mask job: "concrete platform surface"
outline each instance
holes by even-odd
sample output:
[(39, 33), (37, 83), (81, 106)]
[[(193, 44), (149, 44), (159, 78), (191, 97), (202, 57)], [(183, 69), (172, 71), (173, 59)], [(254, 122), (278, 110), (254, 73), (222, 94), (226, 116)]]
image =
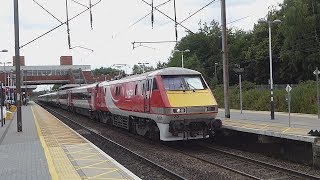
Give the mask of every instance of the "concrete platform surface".
[(23, 132), (17, 132), (16, 117), (11, 122), (7, 122), (5, 126), (0, 128), (0, 162), (0, 179), (77, 179), (140, 179), (91, 143), (63, 123), (41, 107), (30, 101), (30, 105), (22, 107)]
[(307, 134), (313, 129), (320, 129), (320, 119), (317, 118), (317, 115), (291, 113), (290, 123), (288, 113), (284, 112), (276, 112), (274, 121), (270, 119), (270, 112), (264, 111), (250, 111), (246, 110), (241, 113), (240, 110), (230, 110), (230, 119), (225, 117), (225, 113), (224, 109), (219, 109), (219, 112), (217, 118), (220, 118), (223, 122), (223, 128), (246, 132), (264, 135), (277, 137), (295, 140), (309, 142), (313, 143), (317, 141), (320, 137), (311, 136)]

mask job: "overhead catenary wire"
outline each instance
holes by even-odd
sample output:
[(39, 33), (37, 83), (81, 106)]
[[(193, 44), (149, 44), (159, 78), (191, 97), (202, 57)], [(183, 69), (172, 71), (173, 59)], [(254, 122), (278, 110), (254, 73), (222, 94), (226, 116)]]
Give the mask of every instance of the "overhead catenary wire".
[(55, 19), (61, 23), (63, 22), (60, 20), (55, 16), (51, 13), (39, 3), (35, 0), (32, 1), (35, 3), (50, 15)]
[(193, 13), (189, 16), (180, 22), (181, 23), (185, 22), (187, 20), (193, 16), (201, 11), (210, 5), (215, 2), (219, 2), (215, 0), (214, 0), (210, 2), (195, 12)]
[[(151, 14), (151, 12), (147, 14), (142, 17), (130, 25), (129, 25), (127, 29), (129, 29), (137, 24), (147, 17)], [(160, 7), (166, 4), (171, 1), (173, 0), (167, 0), (167, 1), (156, 6), (154, 7)], [(115, 37), (122, 32), (118, 32), (120, 33), (116, 33), (116, 34), (112, 36)]]
[[(66, 24), (66, 20), (65, 22), (63, 22), (59, 25), (58, 25), (50, 30), (44, 33), (30, 41), (26, 43), (21, 46), (20, 45), (20, 49), (39, 39), (44, 36), (52, 32), (65, 24)], [(80, 12), (71, 18), (70, 17), (69, 22), (73, 20), (82, 14), (89, 10), (89, 8), (86, 8), (86, 9)], [(99, 0), (99, 1), (93, 4), (92, 7), (93, 7), (100, 3), (103, 0)]]
[[(214, 2), (216, 2), (218, 1), (214, 0), (210, 2), (195, 12), (193, 13), (189, 16), (180, 22), (180, 24), (184, 22), (201, 11), (210, 5)], [(177, 42), (178, 41), (178, 37), (177, 30), (176, 28), (176, 41), (174, 42)], [(176, 26), (178, 24), (176, 20), (176, 15), (175, 17), (175, 20), (174, 21)], [(163, 42), (167, 42), (171, 43), (175, 41), (165, 41)], [(162, 5), (172, 0), (169, 0), (164, 3), (159, 5)], [(159, 43), (156, 41), (154, 42), (152, 43)], [(164, 23), (166, 24), (169, 22)], [(145, 17), (141, 18), (142, 19)], [(135, 43), (134, 41), (133, 43)], [(175, 4), (175, 1), (174, 2)]]
[[(169, 19), (175, 22), (176, 22), (175, 20), (166, 14), (161, 11), (156, 7), (154, 7), (154, 9)], [(189, 32), (193, 34), (195, 34), (195, 33), (180, 23), (177, 22), (178, 25), (182, 27), (188, 31)], [(150, 6), (152, 5), (150, 4), (144, 0), (141, 1), (145, 3)]]

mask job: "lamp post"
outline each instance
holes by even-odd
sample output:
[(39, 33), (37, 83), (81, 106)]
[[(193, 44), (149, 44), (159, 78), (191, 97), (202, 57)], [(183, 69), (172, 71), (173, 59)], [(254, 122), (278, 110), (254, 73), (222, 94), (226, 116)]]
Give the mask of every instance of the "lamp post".
[(180, 67), (184, 68), (184, 52), (191, 52), (189, 51), (191, 50), (187, 49), (182, 51), (178, 50), (173, 51), (176, 52), (181, 52), (182, 53), (181, 64), (182, 66)]
[[(5, 49), (1, 50), (0, 52), (4, 52), (5, 53), (9, 51)], [(4, 80), (5, 82), (6, 80), (6, 76), (3, 77), (5, 77)], [(1, 61), (0, 64), (2, 64)], [(5, 65), (4, 64), (4, 66), (5, 66)], [(5, 72), (5, 69), (4, 70)], [(4, 73), (4, 75), (5, 75), (5, 74)]]
[(216, 66), (218, 66), (218, 63), (215, 63), (214, 67), (215, 71), (215, 81), (218, 85), (217, 80), (218, 82), (217, 77), (217, 70)]
[(258, 23), (267, 23), (269, 27), (269, 52), (270, 68), (270, 90), (271, 98), (270, 102), (271, 112), (271, 120), (274, 120), (274, 103), (273, 86), (273, 78), (272, 73), (273, 75), (272, 68), (272, 59), (271, 38), (271, 28), (272, 24), (276, 24), (281, 23), (281, 20), (277, 19), (272, 21), (268, 21), (264, 19), (259, 19)]
[(145, 65), (148, 65), (150, 63), (146, 62), (147, 63), (143, 62), (142, 63), (140, 62), (137, 64), (143, 67), (142, 68), (143, 74), (145, 71)]
[(242, 104), (242, 73), (244, 72), (244, 68), (241, 68), (240, 65), (236, 64), (235, 63), (236, 68), (232, 69), (238, 74), (239, 78), (239, 91), (240, 95), (239, 93), (240, 97), (240, 111), (242, 115), (242, 109), (243, 111)]

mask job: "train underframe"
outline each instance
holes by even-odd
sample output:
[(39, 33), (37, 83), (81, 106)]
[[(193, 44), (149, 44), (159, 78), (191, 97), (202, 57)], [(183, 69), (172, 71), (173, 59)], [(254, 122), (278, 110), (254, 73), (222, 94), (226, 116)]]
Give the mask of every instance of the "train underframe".
[(179, 140), (197, 139), (209, 137), (215, 130), (220, 129), (222, 125), (221, 120), (217, 119), (208, 119), (186, 120), (178, 120), (172, 121), (168, 124), (162, 123), (156, 123), (154, 120), (140, 117), (130, 116), (129, 117), (111, 114), (110, 112), (96, 111), (89, 110), (84, 108), (74, 107), (63, 107), (60, 105), (63, 109), (69, 110), (71, 112), (81, 114), (90, 118), (91, 119), (99, 121), (106, 124), (111, 125), (125, 129), (135, 134), (147, 137), (154, 140), (172, 141)]

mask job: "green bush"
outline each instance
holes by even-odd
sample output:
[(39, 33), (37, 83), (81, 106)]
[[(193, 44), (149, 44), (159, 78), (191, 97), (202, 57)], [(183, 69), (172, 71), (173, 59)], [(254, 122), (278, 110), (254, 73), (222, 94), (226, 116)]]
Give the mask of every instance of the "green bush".
[[(314, 114), (317, 113), (317, 104), (316, 95), (317, 97), (316, 88), (316, 82), (312, 81), (301, 82), (297, 87), (293, 88), (291, 92), (291, 112), (300, 113), (310, 113)], [(254, 84), (249, 82), (243, 82), (243, 109), (247, 110), (266, 111), (270, 111), (270, 90), (265, 89), (261, 90), (255, 88)], [(288, 102), (286, 101), (286, 97), (287, 93), (284, 88), (280, 90), (275, 90), (274, 93), (275, 111), (286, 112), (288, 111)], [(231, 86), (229, 90), (230, 96), (230, 108), (235, 109), (240, 109), (240, 101), (239, 88), (236, 84), (236, 86)], [(218, 103), (219, 107), (224, 107), (224, 92), (223, 85), (217, 85), (212, 89)]]

